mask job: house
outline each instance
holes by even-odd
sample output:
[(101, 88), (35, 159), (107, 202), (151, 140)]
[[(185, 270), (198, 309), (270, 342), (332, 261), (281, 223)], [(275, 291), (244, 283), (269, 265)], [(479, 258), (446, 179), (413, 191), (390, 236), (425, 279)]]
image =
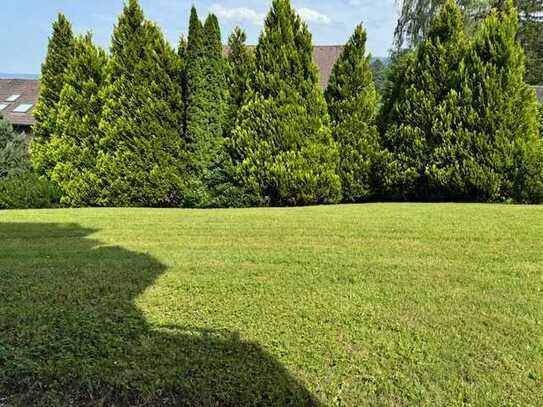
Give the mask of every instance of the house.
[(9, 122), (13, 125), (15, 129), (30, 135), (34, 120), (32, 112), (37, 102), (39, 95), (39, 80), (17, 79), (0, 79), (0, 114)]

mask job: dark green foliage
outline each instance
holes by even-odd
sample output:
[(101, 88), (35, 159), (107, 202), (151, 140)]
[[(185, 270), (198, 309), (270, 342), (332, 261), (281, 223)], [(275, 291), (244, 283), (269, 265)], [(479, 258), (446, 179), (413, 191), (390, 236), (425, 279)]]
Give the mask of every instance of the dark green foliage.
[(336, 170), (339, 156), (337, 147), (331, 136), (326, 104), (318, 80), (318, 71), (312, 60), (312, 47), (311, 36), (307, 27), (295, 13), (288, 0), (275, 0), (265, 22), (265, 26), (256, 49), (256, 69), (250, 84), (250, 91), (239, 114), (232, 138), (232, 151), (237, 180), (245, 188), (253, 203), (259, 205), (299, 205), (334, 202), (340, 199), (341, 185)]
[(98, 176), (101, 182), (101, 195), (98, 204), (112, 206), (179, 206), (183, 200), (182, 192), (184, 187), (184, 144), (181, 137), (183, 108), (181, 89), (178, 82), (179, 68), (179, 59), (156, 26), (145, 19), (137, 0), (129, 0), (115, 27), (105, 89), (102, 96), (105, 102), (100, 128), (103, 137), (100, 141), (101, 152), (98, 157)]
[(539, 201), (543, 196), (543, 173), (542, 148), (537, 129), (537, 104), (534, 92), (524, 83), (525, 71), (525, 60), (524, 53), (518, 40), (519, 18), (512, 2), (508, 1), (502, 11), (495, 10), (486, 18), (474, 39), (469, 53), (466, 58), (466, 82), (462, 85), (470, 90), (466, 97), (470, 103), (470, 109), (465, 111), (466, 123), (473, 160), (479, 173), (476, 178), (486, 180), (485, 184), (489, 186), (487, 197), (494, 200)]
[(243, 103), (245, 97), (249, 89), (249, 80), (255, 69), (254, 53), (246, 44), (246, 33), (237, 26), (230, 36), (228, 42), (229, 51), (227, 61), (228, 61), (229, 85), (231, 101), (231, 107), (232, 127), (236, 116)]
[(393, 152), (392, 168), (394, 176), (387, 181), (392, 196), (413, 199), (432, 199), (494, 201), (539, 201), (541, 197), (541, 142), (537, 139), (535, 97), (524, 82), (524, 54), (517, 40), (518, 16), (511, 4), (502, 11), (494, 11), (483, 22), (472, 42), (463, 39), (461, 13), (457, 6), (450, 0), (436, 19), (427, 37), (415, 54), (404, 58), (404, 71), (396, 70), (396, 85), (387, 93), (391, 98), (383, 108), (383, 121), (388, 123), (384, 138), (385, 145)]
[(382, 95), (385, 91), (387, 71), (387, 67), (380, 58), (376, 58), (371, 64), (371, 69), (373, 74), (373, 78), (375, 83), (375, 86), (379, 94)]
[(0, 179), (10, 176), (16, 176), (29, 170), (30, 166), (28, 150), (28, 145), (25, 134), (18, 134), (8, 122), (0, 116)]
[[(543, 26), (543, 0), (516, 0), (512, 3), (518, 8), (520, 19), (519, 39), (526, 52), (526, 81), (532, 85), (543, 84)], [(431, 26), (432, 20), (446, 2), (446, 0), (401, 0), (401, 14), (395, 32), (395, 37), (396, 44), (399, 48), (406, 43), (410, 46), (416, 46), (425, 38)], [(456, 0), (463, 13), (468, 32), (474, 32), (493, 7), (497, 7), (503, 10), (507, 7), (508, 0)]]
[[(383, 115), (382, 122), (387, 123), (384, 139), (385, 146), (393, 153), (390, 165), (392, 172), (391, 177), (383, 181), (392, 197), (412, 199), (442, 199), (446, 196), (452, 197), (464, 194), (464, 188), (451, 185), (449, 179), (432, 180), (435, 165), (443, 165), (447, 167), (454, 163), (457, 152), (453, 151), (456, 145), (455, 138), (458, 134), (458, 122), (462, 117), (457, 117), (459, 74), (466, 47), (463, 32), (463, 22), (460, 10), (452, 0), (446, 4), (441, 13), (437, 16), (427, 37), (415, 54), (400, 55), (391, 69), (391, 78), (395, 83), (387, 91), (387, 101), (383, 107)], [(438, 157), (433, 154), (442, 155), (446, 152), (450, 154), (445, 157)]]
[(187, 49), (187, 57), (186, 74), (187, 88), (186, 101), (187, 105), (186, 126), (186, 135), (190, 156), (190, 166), (191, 176), (186, 195), (186, 205), (199, 207), (218, 206), (219, 193), (216, 189), (221, 189), (229, 181), (224, 169), (227, 159), (225, 150), (224, 139), (228, 123), (229, 95), (228, 90), (226, 61), (223, 56), (220, 29), (216, 16), (209, 15), (203, 27), (199, 20), (195, 8), (193, 7), (189, 24), (189, 35)]
[(29, 170), (18, 174), (8, 176), (4, 178), (0, 178), (0, 209), (35, 209), (56, 207), (59, 203), (60, 197), (60, 192), (56, 186), (45, 177), (41, 177)]
[(65, 78), (65, 85), (60, 98), (57, 109), (57, 119), (54, 132), (47, 147), (47, 153), (55, 164), (51, 172), (51, 179), (59, 186), (63, 196), (62, 204), (72, 206), (87, 206), (97, 205), (101, 192), (100, 180), (96, 170), (96, 159), (99, 150), (100, 134), (99, 127), (103, 102), (100, 95), (103, 85), (107, 58), (104, 51), (95, 47), (90, 34), (76, 39), (73, 57), (68, 66)]
[(32, 160), (34, 168), (40, 173), (44, 174), (49, 172), (53, 164), (50, 160), (46, 148), (49, 139), (55, 130), (56, 116), (56, 107), (65, 82), (65, 72), (73, 53), (73, 44), (74, 40), (71, 25), (63, 14), (59, 14), (57, 20), (53, 24), (53, 32), (49, 42), (46, 59), (42, 67), (40, 86), (40, 96), (37, 104), (33, 112), (36, 121), (33, 127)]
[(366, 55), (366, 33), (363, 27), (359, 25), (347, 43), (342, 54), (334, 65), (325, 95), (328, 104), (331, 121), (332, 134), (339, 147), (340, 157), (338, 172), (342, 182), (343, 200), (347, 202), (358, 202), (366, 200), (375, 194), (376, 184), (375, 177), (382, 159), (383, 154), (381, 150), (375, 119), (379, 102), (379, 97), (373, 79), (370, 61), (370, 57)]

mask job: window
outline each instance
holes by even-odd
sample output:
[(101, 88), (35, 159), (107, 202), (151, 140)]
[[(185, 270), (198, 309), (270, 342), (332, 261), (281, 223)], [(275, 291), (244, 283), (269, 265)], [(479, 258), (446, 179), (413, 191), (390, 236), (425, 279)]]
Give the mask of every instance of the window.
[(7, 102), (13, 102), (17, 100), (22, 95), (12, 95), (10, 96), (4, 100)]
[(29, 111), (32, 107), (34, 105), (30, 104), (20, 104), (12, 111), (15, 113), (25, 113)]
[(5, 108), (9, 106), (9, 104), (5, 103), (0, 103), (0, 112), (4, 110)]

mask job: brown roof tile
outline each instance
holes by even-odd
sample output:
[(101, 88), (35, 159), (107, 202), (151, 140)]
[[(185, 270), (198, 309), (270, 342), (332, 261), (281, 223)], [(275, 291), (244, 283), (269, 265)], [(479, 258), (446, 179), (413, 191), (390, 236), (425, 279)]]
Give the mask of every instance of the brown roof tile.
[[(37, 102), (39, 95), (39, 81), (37, 80), (9, 79), (0, 79), (0, 104), (8, 104), (0, 113), (7, 121), (14, 125), (25, 126), (31, 126), (34, 122), (32, 112)], [(32, 108), (24, 113), (17, 113), (13, 111), (21, 104), (31, 104)], [(12, 102), (8, 102), (7, 99), (13, 95), (21, 95), (18, 99)]]
[[(320, 84), (323, 90), (327, 87), (330, 76), (334, 65), (337, 60), (341, 54), (343, 50), (344, 46), (314, 46), (313, 53), (313, 58), (320, 71)], [(225, 55), (227, 55), (230, 49), (225, 45), (224, 50)], [(254, 49), (256, 46), (249, 46), (249, 48)]]

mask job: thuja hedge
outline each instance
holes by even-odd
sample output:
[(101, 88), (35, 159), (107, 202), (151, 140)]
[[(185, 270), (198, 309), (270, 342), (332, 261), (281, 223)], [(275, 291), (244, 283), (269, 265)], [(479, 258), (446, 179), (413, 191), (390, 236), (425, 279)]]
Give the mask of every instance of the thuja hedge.
[(237, 28), (229, 39), (229, 55), (223, 55), (219, 22), (212, 14), (203, 23), (192, 8), (187, 39), (182, 37), (176, 50), (168, 44), (158, 27), (146, 19), (137, 0), (129, 0), (116, 24), (109, 55), (94, 45), (90, 35), (74, 36), (69, 22), (61, 15), (54, 25), (42, 74), (42, 91), (36, 111), (32, 161), (37, 174), (57, 185), (65, 206), (149, 206), (192, 207), (299, 205), (376, 200), (442, 200), (540, 202), (543, 198), (543, 155), (535, 96), (524, 82), (525, 58), (518, 40), (518, 14), (511, 0), (489, 14), (477, 33), (466, 35), (460, 10), (453, 0), (446, 2), (426, 38), (417, 49), (397, 56), (389, 70), (382, 100), (376, 90), (363, 25), (357, 27), (333, 69), (328, 89), (323, 94), (318, 81), (318, 69), (312, 59), (312, 34), (287, 0), (274, 0), (255, 50), (245, 45), (246, 35)]

